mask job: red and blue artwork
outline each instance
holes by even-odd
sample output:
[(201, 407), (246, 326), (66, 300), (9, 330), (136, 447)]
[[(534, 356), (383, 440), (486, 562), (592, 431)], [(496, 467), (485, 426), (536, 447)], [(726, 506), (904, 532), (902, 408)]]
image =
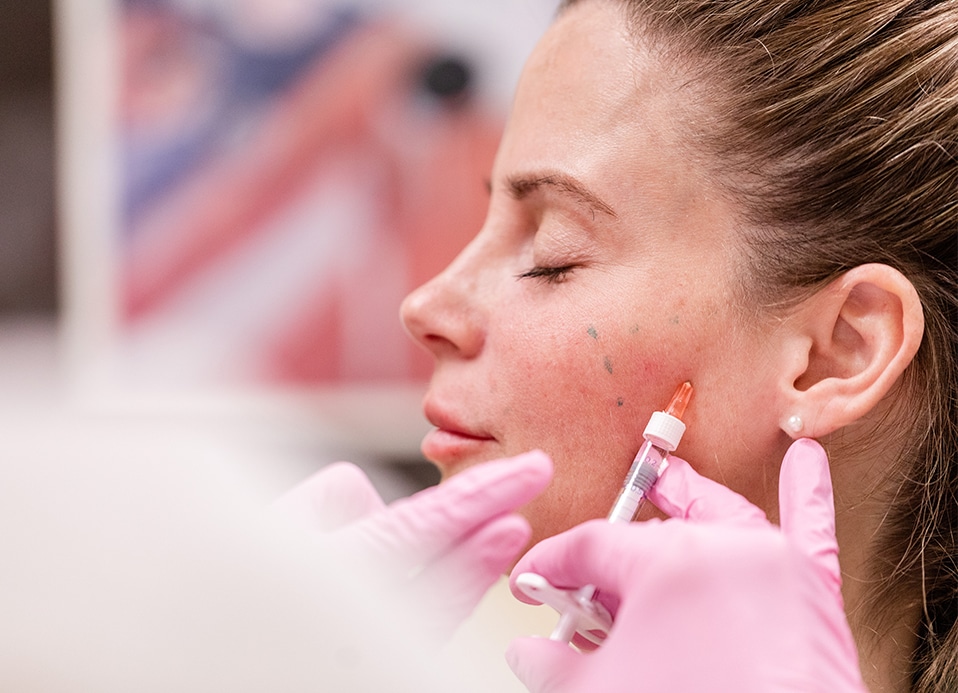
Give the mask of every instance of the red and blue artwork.
[(505, 115), (474, 88), (484, 67), (435, 32), (422, 31), (399, 14), (328, 3), (126, 0), (121, 4), (122, 76), (117, 106), (122, 178), (118, 310), (125, 367), (139, 379), (170, 385), (261, 384), (295, 386), (418, 382), (427, 376), (431, 362), (405, 336), (397, 313), (404, 294), (439, 272), (481, 227), (488, 196), (486, 183)]

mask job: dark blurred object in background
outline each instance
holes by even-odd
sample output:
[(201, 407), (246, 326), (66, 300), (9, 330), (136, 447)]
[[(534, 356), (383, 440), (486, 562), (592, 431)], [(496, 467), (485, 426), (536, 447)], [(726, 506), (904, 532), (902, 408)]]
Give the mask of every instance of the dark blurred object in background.
[(2, 0), (0, 31), (0, 314), (54, 314), (57, 307), (55, 248), (54, 175), (51, 3), (41, 0)]

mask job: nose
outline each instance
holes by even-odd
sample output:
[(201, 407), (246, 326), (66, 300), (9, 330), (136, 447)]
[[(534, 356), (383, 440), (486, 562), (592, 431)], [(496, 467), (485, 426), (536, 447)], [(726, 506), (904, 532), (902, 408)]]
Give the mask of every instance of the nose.
[(478, 287), (475, 278), (469, 273), (464, 253), (440, 274), (408, 295), (401, 305), (401, 318), (408, 333), (436, 357), (473, 358), (481, 352), (486, 334), (484, 314), (479, 304)]

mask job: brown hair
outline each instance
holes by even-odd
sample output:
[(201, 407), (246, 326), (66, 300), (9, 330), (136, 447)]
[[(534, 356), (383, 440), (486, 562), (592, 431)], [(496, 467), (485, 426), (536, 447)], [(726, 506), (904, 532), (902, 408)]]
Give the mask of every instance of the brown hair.
[(913, 691), (958, 691), (958, 301), (958, 0), (620, 0), (628, 10), (637, 38), (661, 58), (661, 65), (683, 80), (696, 116), (685, 120), (692, 149), (713, 155), (705, 159), (721, 163), (713, 178), (744, 208), (749, 230), (750, 267), (745, 282), (749, 298), (768, 309), (784, 306), (861, 263), (885, 263), (901, 271), (915, 285), (924, 309), (925, 333), (914, 362), (907, 369), (901, 386), (898, 429), (885, 432), (902, 450), (896, 469), (898, 484), (876, 548), (874, 604), (890, 604), (914, 592), (924, 595), (918, 652), (914, 653)]

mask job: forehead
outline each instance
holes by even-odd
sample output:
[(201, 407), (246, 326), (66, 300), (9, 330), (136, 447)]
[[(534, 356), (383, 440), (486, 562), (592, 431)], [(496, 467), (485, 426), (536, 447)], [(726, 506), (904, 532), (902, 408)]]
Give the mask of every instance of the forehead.
[(561, 171), (587, 182), (602, 197), (629, 206), (637, 199), (633, 193), (641, 188), (645, 214), (652, 211), (651, 202), (659, 203), (658, 212), (672, 211), (698, 197), (705, 188), (683, 145), (679, 98), (671, 78), (644, 47), (631, 35), (622, 4), (601, 0), (573, 4), (561, 14), (533, 50), (520, 79), (513, 108), (497, 161), (497, 174), (504, 176), (538, 170)]
[(636, 103), (649, 95), (652, 87), (650, 71), (642, 69), (642, 60), (632, 42), (618, 5), (605, 2), (589, 2), (572, 6), (560, 15), (535, 47), (525, 67), (517, 90), (514, 117), (532, 116), (540, 120), (546, 119), (555, 124), (580, 129), (590, 126), (590, 131), (600, 132), (619, 123), (630, 121)]

